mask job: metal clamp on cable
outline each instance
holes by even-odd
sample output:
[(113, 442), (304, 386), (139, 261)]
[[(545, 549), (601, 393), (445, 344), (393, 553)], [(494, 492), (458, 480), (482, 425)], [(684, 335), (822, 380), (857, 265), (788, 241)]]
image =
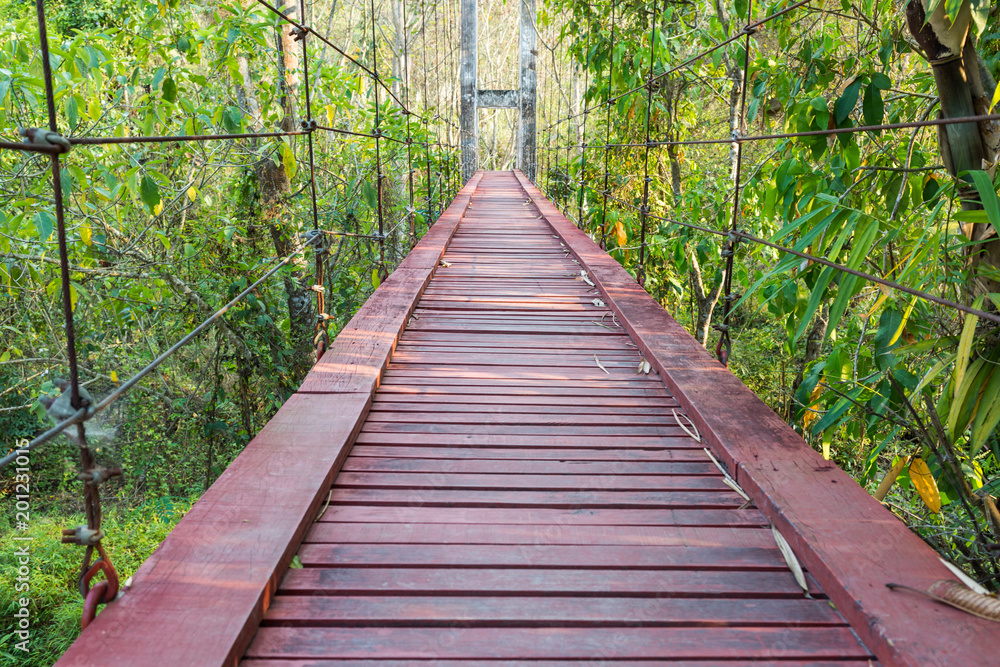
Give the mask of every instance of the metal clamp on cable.
[(317, 317), (318, 321), (323, 322), (329, 321), (335, 319), (334, 316), (324, 312), (318, 314)]
[(730, 328), (728, 324), (723, 323), (721, 324), (717, 323), (712, 325), (713, 329), (720, 332), (720, 333), (724, 333), (728, 332)]
[(98, 544), (104, 537), (103, 531), (96, 529), (91, 529), (85, 525), (81, 525), (73, 528), (63, 529), (61, 542), (65, 544), (73, 544), (90, 547)]
[(58, 154), (62, 154), (70, 152), (72, 145), (69, 139), (64, 137), (58, 133), (50, 130), (39, 128), (19, 128), (18, 131), (23, 138), (23, 143), (30, 144), (49, 149), (55, 149), (54, 152)]
[(724, 301), (730, 302), (737, 301), (742, 298), (742, 294), (736, 293), (731, 293), (723, 296)]
[(303, 26), (293, 26), (290, 31), (290, 35), (293, 37), (294, 41), (302, 41), (310, 31), (310, 28)]
[(305, 231), (299, 233), (299, 237), (305, 245), (310, 246), (319, 250), (323, 249), (324, 234), (319, 230), (313, 229)]
[(300, 121), (300, 126), (303, 131), (315, 131), (318, 127), (318, 121), (311, 119), (304, 119)]
[(757, 33), (759, 29), (759, 24), (748, 24), (742, 29), (742, 34), (747, 35), (753, 35)]
[(121, 468), (117, 467), (110, 468), (99, 466), (77, 474), (77, 479), (91, 485), (96, 486), (108, 481), (111, 477), (121, 476), (123, 473)]

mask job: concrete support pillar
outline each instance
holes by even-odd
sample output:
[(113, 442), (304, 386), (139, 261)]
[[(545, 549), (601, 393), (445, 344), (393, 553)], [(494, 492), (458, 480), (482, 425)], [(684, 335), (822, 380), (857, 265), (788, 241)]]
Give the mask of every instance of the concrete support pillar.
[(467, 182), (478, 168), (478, 120), (477, 79), (477, 0), (461, 0), (461, 32), (460, 45), (461, 61), (460, 74), (461, 96), (460, 129), (462, 157), (462, 172), (463, 182)]
[(521, 16), (519, 33), (520, 57), (520, 114), (517, 165), (528, 179), (534, 182), (536, 175), (536, 89), (537, 75), (536, 71), (537, 37), (535, 29), (536, 9), (535, 0), (521, 0)]
[(460, 124), (463, 181), (468, 181), (478, 168), (478, 108), (517, 108), (519, 112), (519, 126), (517, 140), (517, 167), (533, 182), (536, 174), (536, 76), (537, 35), (535, 30), (536, 0), (521, 0), (519, 37), (520, 73), (519, 90), (478, 90), (477, 61), (477, 0), (461, 0), (461, 66), (460, 70), (461, 100)]

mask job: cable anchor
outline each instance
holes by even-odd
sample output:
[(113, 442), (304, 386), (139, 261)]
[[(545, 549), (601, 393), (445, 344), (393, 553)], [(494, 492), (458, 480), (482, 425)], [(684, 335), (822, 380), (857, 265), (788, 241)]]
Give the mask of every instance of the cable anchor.
[(293, 26), (290, 31), (290, 34), (296, 42), (301, 41), (309, 34), (310, 28), (306, 26)]

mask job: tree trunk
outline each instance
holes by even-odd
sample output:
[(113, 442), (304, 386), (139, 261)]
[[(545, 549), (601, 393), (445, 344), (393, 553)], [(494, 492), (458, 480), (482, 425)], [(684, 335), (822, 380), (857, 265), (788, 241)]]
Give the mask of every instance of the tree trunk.
[[(986, 70), (981, 70), (973, 39), (969, 36), (970, 14), (966, 6), (960, 11), (953, 25), (944, 15), (945, 3), (941, 3), (927, 21), (922, 2), (911, 0), (906, 7), (906, 18), (911, 32), (931, 65), (939, 95), (942, 119), (972, 116), (986, 112), (996, 85)], [(956, 123), (938, 127), (939, 144), (944, 163), (953, 176), (965, 171), (984, 169), (993, 174), (1000, 151), (1000, 125), (994, 123)], [(963, 225), (963, 231), (970, 240), (983, 242), (967, 248), (973, 266), (984, 263), (992, 267), (1000, 266), (1000, 245), (997, 241), (997, 230), (987, 223)], [(979, 194), (965, 176), (959, 190), (962, 210), (982, 210)], [(984, 292), (1000, 292), (1000, 283), (982, 276), (973, 276), (973, 284), (967, 285), (970, 298)]]
[(804, 372), (806, 367), (809, 363), (818, 359), (822, 351), (822, 345), (825, 338), (829, 322), (829, 310), (828, 305), (824, 304), (813, 320), (813, 324), (807, 337), (805, 354), (799, 365), (798, 373), (792, 387), (793, 395), (804, 379)]
[(697, 251), (693, 248), (690, 252), (690, 263), (689, 276), (697, 308), (697, 320), (695, 326), (695, 338), (704, 347), (707, 343), (713, 311), (719, 299), (724, 280), (725, 272), (721, 271), (717, 277), (711, 290), (706, 292), (701, 269), (697, 257)]

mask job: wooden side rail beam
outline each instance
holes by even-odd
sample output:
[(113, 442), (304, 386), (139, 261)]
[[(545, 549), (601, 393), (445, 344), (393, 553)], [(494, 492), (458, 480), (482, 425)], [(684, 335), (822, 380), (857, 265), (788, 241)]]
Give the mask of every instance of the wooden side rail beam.
[(932, 549), (837, 466), (823, 458), (663, 310), (622, 267), (560, 213), (519, 171), (522, 187), (592, 279), (643, 354), (696, 425), (706, 444), (712, 448), (767, 518), (782, 532), (800, 559), (861, 638), (884, 665), (945, 666), (993, 664), (1000, 653), (998, 625), (912, 594), (889, 591), (884, 584), (894, 582), (925, 590), (937, 580), (954, 578)]
[(482, 172), (472, 178), (420, 242), (343, 329), (303, 383), (298, 393), (292, 396), (180, 522), (138, 571), (122, 597), (106, 607), (56, 664), (61, 667), (88, 665), (139, 667), (145, 665), (236, 665), (250, 642), (279, 583), (322, 503), (367, 416), (373, 393), (409, 317), (462, 218)]

